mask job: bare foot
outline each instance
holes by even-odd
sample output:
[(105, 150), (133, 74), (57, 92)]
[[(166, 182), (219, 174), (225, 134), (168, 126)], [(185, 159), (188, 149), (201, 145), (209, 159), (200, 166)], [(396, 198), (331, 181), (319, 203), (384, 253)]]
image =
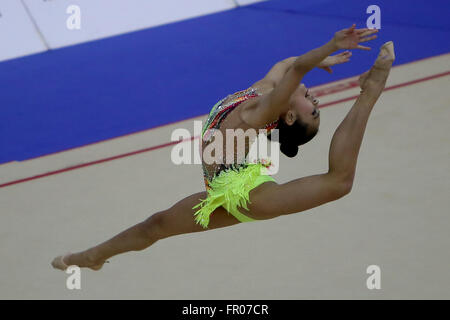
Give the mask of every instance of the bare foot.
[[(53, 268), (58, 269), (64, 271), (71, 265), (76, 265), (76, 266), (89, 268), (96, 271), (101, 269), (103, 266), (105, 262), (109, 262), (110, 261), (105, 261), (100, 263), (96, 263), (90, 262), (83, 258), (81, 254), (75, 254), (67, 253), (66, 255), (62, 255), (55, 258), (53, 260), (51, 264)], [(73, 262), (78, 261), (75, 263)]]
[(54, 267), (52, 268), (58, 269), (64, 271), (65, 271), (67, 267), (65, 263), (63, 261), (63, 256), (59, 256), (55, 258), (54, 258), (51, 264)]
[(379, 55), (378, 56), (374, 64), (374, 67), (377, 68), (387, 70), (385, 69), (390, 69), (395, 59), (394, 45), (393, 41), (389, 41), (384, 44), (380, 49)]
[(362, 74), (359, 78), (359, 83), (361, 88), (365, 91), (368, 81), (379, 85), (377, 86), (384, 86), (390, 71), (392, 65), (395, 59), (394, 45), (392, 41), (388, 41), (381, 48), (378, 56), (372, 68), (368, 71)]

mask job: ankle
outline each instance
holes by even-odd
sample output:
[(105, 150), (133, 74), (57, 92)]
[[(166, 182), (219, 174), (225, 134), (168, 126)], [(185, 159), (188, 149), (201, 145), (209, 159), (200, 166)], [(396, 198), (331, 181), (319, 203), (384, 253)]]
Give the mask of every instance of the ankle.
[(373, 65), (370, 72), (368, 78), (365, 80), (369, 83), (371, 83), (371, 86), (379, 87), (380, 86), (384, 86), (390, 73), (390, 67), (386, 68), (374, 65)]
[(376, 70), (378, 72), (390, 72), (390, 70), (392, 66), (392, 62), (387, 62), (387, 61), (383, 64), (379, 64), (375, 63), (372, 67), (372, 69)]
[(89, 249), (82, 253), (83, 257), (83, 260), (86, 262), (87, 266), (92, 266), (100, 264), (102, 262), (103, 262), (98, 256), (93, 249)]

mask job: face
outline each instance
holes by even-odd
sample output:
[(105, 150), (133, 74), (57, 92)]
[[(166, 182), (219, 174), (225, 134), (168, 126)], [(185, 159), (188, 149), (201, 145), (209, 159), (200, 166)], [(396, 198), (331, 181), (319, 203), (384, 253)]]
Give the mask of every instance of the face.
[(284, 118), (285, 121), (289, 126), (299, 119), (306, 124), (313, 130), (317, 130), (320, 124), (320, 112), (318, 109), (319, 102), (309, 91), (304, 84), (300, 84), (296, 90), (291, 96), (290, 101), (290, 107)]

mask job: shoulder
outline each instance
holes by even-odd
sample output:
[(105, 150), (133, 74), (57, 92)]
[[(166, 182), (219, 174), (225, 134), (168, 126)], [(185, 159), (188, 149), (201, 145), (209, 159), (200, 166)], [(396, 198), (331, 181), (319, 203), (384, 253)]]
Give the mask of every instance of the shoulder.
[(250, 88), (253, 88), (260, 92), (260, 93), (265, 94), (271, 91), (275, 88), (276, 83), (274, 81), (266, 80), (268, 79), (263, 79), (254, 83)]
[(248, 100), (241, 104), (239, 112), (239, 116), (242, 122), (243, 122), (249, 127), (257, 129), (264, 127), (266, 124), (259, 115), (261, 110), (261, 100), (271, 92), (274, 88), (269, 84), (263, 83), (256, 83), (250, 87), (254, 89), (258, 94), (258, 96)]

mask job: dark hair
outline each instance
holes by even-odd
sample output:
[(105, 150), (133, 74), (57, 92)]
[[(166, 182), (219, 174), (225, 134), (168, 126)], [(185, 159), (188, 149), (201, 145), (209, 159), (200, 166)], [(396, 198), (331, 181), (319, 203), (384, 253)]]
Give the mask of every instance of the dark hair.
[[(317, 133), (318, 129), (311, 130), (308, 125), (300, 120), (295, 121), (292, 125), (287, 125), (284, 119), (280, 119), (275, 129), (279, 129), (279, 137), (280, 149), (282, 153), (289, 157), (295, 157), (298, 152), (298, 146), (302, 145), (310, 141)], [(271, 139), (271, 134), (269, 134), (267, 138)]]

